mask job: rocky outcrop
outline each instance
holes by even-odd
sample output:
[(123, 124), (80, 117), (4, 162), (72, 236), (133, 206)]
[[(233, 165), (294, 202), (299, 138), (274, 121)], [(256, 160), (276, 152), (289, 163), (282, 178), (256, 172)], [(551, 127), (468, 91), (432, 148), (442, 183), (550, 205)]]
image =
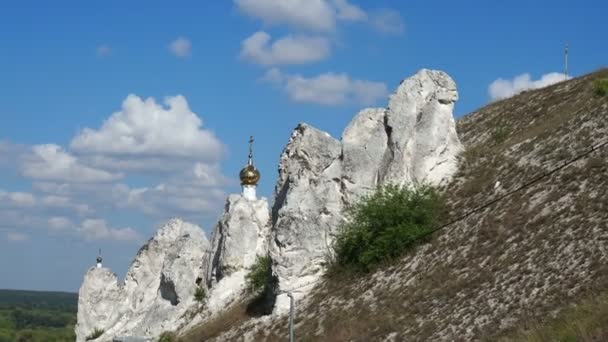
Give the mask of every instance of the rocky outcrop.
[(385, 114), (386, 130), (389, 134), (388, 139), (389, 160), (383, 172), (383, 181), (395, 183), (422, 183), (439, 184), (447, 182), (456, 170), (457, 166), (455, 156), (462, 151), (463, 147), (458, 138), (452, 113), (455, 102), (458, 98), (455, 82), (446, 73), (430, 70), (421, 70), (414, 76), (404, 81), (390, 97), (389, 104)]
[(83, 341), (96, 329), (105, 329), (114, 325), (121, 317), (124, 313), (123, 307), (124, 290), (116, 275), (106, 268), (91, 267), (85, 274), (84, 281), (79, 291), (77, 321), (76, 329), (77, 341)]
[(270, 222), (268, 204), (266, 198), (251, 200), (239, 195), (230, 195), (226, 203), (225, 209), (213, 233), (212, 257), (207, 278), (208, 285), (211, 289), (208, 304), (210, 313), (223, 309), (241, 295), (245, 286), (245, 275), (248, 269), (255, 261), (257, 256), (266, 255), (268, 249), (269, 227)]
[(175, 330), (185, 323), (185, 314), (199, 304), (193, 299), (196, 288), (205, 275), (201, 267), (203, 259), (210, 249), (210, 244), (199, 227), (175, 218), (159, 229), (154, 237), (143, 246), (130, 267), (123, 283), (119, 283), (117, 277), (105, 268), (91, 268), (86, 274), (79, 292), (78, 321), (76, 328), (77, 341), (82, 341), (96, 329), (105, 330), (99, 341), (108, 341), (117, 336), (129, 336), (133, 338), (155, 337), (166, 331)]
[(279, 280), (279, 295), (277, 299), (277, 312), (285, 312), (288, 308), (288, 300), (284, 292), (294, 290), (296, 297), (306, 291), (306, 286), (318, 279), (331, 252), (335, 233), (344, 220), (343, 213), (345, 208), (380, 184), (389, 183), (405, 185), (427, 183), (435, 185), (447, 183), (457, 168), (456, 156), (463, 148), (457, 136), (452, 110), (458, 97), (454, 81), (446, 74), (440, 71), (422, 70), (413, 76), (403, 81), (390, 98), (387, 109), (365, 109), (354, 118), (344, 131), (341, 142), (326, 133), (301, 123), (294, 131), (280, 158), (279, 173), (272, 212), (272, 234), (270, 250), (274, 265), (273, 270)]
[[(279, 279), (280, 289), (288, 289), (299, 286), (316, 278), (321, 270), (330, 250), (331, 236), (341, 221), (342, 198), (341, 193), (341, 165), (340, 161), (341, 149), (340, 143), (328, 134), (301, 123), (295, 130), (281, 156), (279, 167), (279, 178), (276, 188), (275, 200), (272, 211), (273, 226), (271, 252), (275, 272)], [(288, 307), (288, 300), (284, 294), (277, 298), (277, 305), (285, 311)]]
[[(179, 220), (170, 221), (141, 249), (122, 283), (107, 269), (89, 269), (80, 290), (77, 332), (79, 342), (95, 329), (103, 329), (102, 342), (121, 335), (131, 339), (154, 338), (164, 331), (172, 331), (204, 321), (243, 298), (247, 269), (254, 263), (257, 256), (270, 254), (278, 284), (275, 313), (284, 313), (289, 309), (288, 291), (299, 297), (318, 279), (331, 255), (336, 232), (344, 221), (343, 210), (382, 183), (394, 183), (407, 185), (423, 183), (442, 184), (448, 181), (456, 169), (456, 155), (463, 149), (456, 134), (452, 110), (458, 97), (454, 82), (444, 72), (423, 70), (404, 81), (390, 97), (388, 107), (381, 109), (366, 109), (358, 113), (345, 130), (340, 141), (324, 132), (302, 123), (293, 132), (280, 158), (278, 178), (271, 212), (265, 199), (253, 200), (232, 194), (227, 200), (224, 212), (215, 228), (212, 247), (198, 227)], [(208, 291), (204, 304), (194, 301), (194, 293), (200, 285)]]

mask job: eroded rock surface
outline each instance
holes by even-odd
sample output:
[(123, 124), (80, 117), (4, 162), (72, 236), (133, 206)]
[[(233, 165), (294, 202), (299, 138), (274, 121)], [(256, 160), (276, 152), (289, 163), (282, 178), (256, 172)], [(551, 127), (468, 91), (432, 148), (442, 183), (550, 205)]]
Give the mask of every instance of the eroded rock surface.
[[(193, 326), (225, 309), (243, 297), (246, 269), (253, 264), (257, 256), (270, 254), (278, 284), (275, 313), (284, 314), (290, 306), (286, 291), (293, 291), (296, 298), (302, 297), (321, 275), (331, 254), (335, 234), (344, 221), (343, 210), (382, 183), (410, 184), (428, 183), (445, 184), (456, 170), (456, 156), (463, 148), (457, 136), (452, 111), (458, 97), (455, 84), (447, 74), (438, 71), (422, 70), (410, 78), (403, 81), (391, 97), (387, 108), (365, 109), (358, 113), (344, 131), (340, 141), (309, 125), (301, 124), (294, 130), (280, 158), (278, 178), (271, 212), (265, 199), (249, 200), (239, 195), (230, 195), (214, 232), (211, 247), (199, 227), (177, 220), (170, 221), (141, 249), (122, 283), (107, 269), (89, 269), (80, 290), (77, 335), (80, 342), (96, 328), (106, 330), (99, 341), (105, 341), (117, 336), (134, 339), (158, 337), (162, 332)], [(203, 304), (194, 301), (194, 294), (198, 286), (203, 286), (208, 292)]]
[(343, 212), (345, 208), (381, 184), (389, 183), (405, 185), (427, 183), (435, 185), (447, 183), (457, 168), (456, 156), (464, 149), (458, 138), (452, 113), (454, 104), (458, 97), (454, 81), (445, 73), (426, 69), (403, 81), (390, 97), (387, 109), (366, 109), (359, 112), (344, 131), (341, 142), (333, 138), (329, 134), (301, 123), (294, 131), (280, 158), (279, 177), (275, 190), (275, 200), (272, 212), (272, 243), (270, 248), (274, 263), (274, 271), (279, 280), (278, 312), (285, 312), (288, 308), (288, 299), (284, 292), (294, 290), (296, 297), (306, 291), (306, 285), (318, 279), (331, 252), (336, 231), (344, 221)]
[(91, 268), (86, 274), (79, 292), (78, 323), (76, 327), (77, 341), (82, 341), (96, 329), (104, 329), (104, 333), (98, 341), (108, 341), (117, 336), (130, 336), (134, 338), (156, 337), (165, 331), (175, 330), (185, 323), (185, 312), (199, 304), (194, 299), (197, 282), (205, 276), (201, 268), (203, 257), (210, 251), (210, 244), (199, 227), (175, 218), (159, 229), (154, 237), (140, 249), (127, 274), (124, 282), (120, 283), (115, 275), (106, 268)]
[(224, 308), (242, 294), (245, 286), (245, 275), (249, 267), (254, 264), (256, 257), (266, 255), (268, 250), (269, 226), (270, 220), (267, 199), (250, 200), (240, 195), (230, 195), (226, 203), (225, 209), (213, 233), (212, 259), (208, 276), (208, 284), (211, 289), (208, 303), (210, 311), (217, 311)]

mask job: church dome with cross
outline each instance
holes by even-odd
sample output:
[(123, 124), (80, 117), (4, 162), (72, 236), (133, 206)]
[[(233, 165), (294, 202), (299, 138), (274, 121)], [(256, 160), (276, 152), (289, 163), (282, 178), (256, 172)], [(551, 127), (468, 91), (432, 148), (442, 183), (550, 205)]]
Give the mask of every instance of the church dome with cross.
[(258, 183), (260, 178), (260, 174), (258, 170), (252, 165), (247, 165), (240, 171), (240, 175), (241, 185), (254, 185), (254, 187)]
[(253, 137), (250, 137), (249, 144), (249, 153), (247, 165), (241, 170), (239, 175), (242, 187), (243, 187), (243, 196), (250, 199), (256, 199), (256, 187), (260, 179), (260, 172), (256, 168), (253, 163), (253, 144), (254, 140)]

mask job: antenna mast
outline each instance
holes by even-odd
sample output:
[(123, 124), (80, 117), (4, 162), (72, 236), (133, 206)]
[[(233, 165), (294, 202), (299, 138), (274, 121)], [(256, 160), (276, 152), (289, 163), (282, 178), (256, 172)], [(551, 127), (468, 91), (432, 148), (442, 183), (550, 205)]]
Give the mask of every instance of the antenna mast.
[(565, 51), (565, 67), (564, 72), (566, 81), (568, 78), (568, 57), (569, 47), (567, 43), (566, 42)]

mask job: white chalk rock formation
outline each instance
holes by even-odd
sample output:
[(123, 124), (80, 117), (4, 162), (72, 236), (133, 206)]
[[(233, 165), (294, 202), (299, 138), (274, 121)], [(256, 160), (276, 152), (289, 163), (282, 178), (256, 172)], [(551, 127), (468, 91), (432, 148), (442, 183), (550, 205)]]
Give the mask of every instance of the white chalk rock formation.
[(122, 306), (123, 306), (124, 294), (123, 288), (116, 275), (107, 268), (99, 268), (92, 266), (85, 275), (84, 280), (79, 291), (77, 321), (76, 329), (77, 341), (83, 341), (97, 329), (104, 329), (112, 326), (119, 320), (123, 313)]
[[(256, 257), (269, 253), (273, 261), (273, 272), (278, 281), (275, 313), (284, 314), (290, 306), (286, 291), (293, 292), (296, 298), (303, 296), (323, 272), (337, 231), (344, 220), (344, 209), (381, 184), (394, 183), (406, 185), (423, 183), (442, 184), (450, 180), (457, 167), (456, 156), (463, 148), (457, 136), (452, 111), (458, 97), (455, 84), (449, 76), (440, 71), (422, 70), (403, 82), (390, 97), (388, 108), (363, 110), (347, 125), (340, 142), (328, 134), (305, 124), (297, 125), (280, 157), (278, 178), (271, 213), (266, 199), (254, 200), (235, 195), (229, 197), (222, 215), (215, 229), (212, 247), (198, 227), (179, 220), (170, 221), (141, 249), (122, 283), (107, 269), (90, 269), (85, 276), (79, 295), (78, 323), (76, 327), (77, 341), (82, 341), (95, 329), (104, 329), (104, 334), (96, 341), (108, 341), (118, 337), (134, 340), (156, 339), (163, 331), (174, 331), (209, 318), (242, 298), (247, 270), (255, 261)], [(191, 313), (201, 308), (193, 297), (198, 285), (208, 288), (205, 311), (193, 319)]]
[(185, 323), (186, 313), (199, 305), (194, 298), (195, 289), (205, 276), (202, 266), (203, 260), (210, 250), (210, 244), (199, 227), (175, 218), (159, 229), (154, 237), (140, 249), (127, 274), (124, 283), (119, 283), (117, 278), (107, 269), (90, 269), (86, 274), (79, 292), (78, 321), (76, 328), (77, 341), (82, 341), (96, 329), (102, 329), (104, 333), (97, 341), (110, 341), (117, 336), (128, 336), (134, 338), (147, 338), (159, 336), (162, 332), (176, 330)]
[[(339, 142), (326, 133), (301, 123), (294, 131), (280, 158), (279, 169), (279, 178), (275, 191), (275, 200), (272, 211), (273, 228), (271, 251), (274, 266), (273, 270), (279, 278), (279, 285), (281, 290), (289, 289), (300, 286), (316, 278), (322, 269), (329, 252), (332, 239), (331, 235), (341, 222), (342, 198), (340, 187), (341, 169), (340, 161), (341, 147)], [(277, 297), (276, 304), (282, 312), (288, 309), (288, 298), (284, 294)]]
[(284, 314), (290, 305), (284, 292), (294, 290), (296, 298), (308, 290), (307, 285), (317, 280), (331, 251), (331, 247), (337, 230), (344, 219), (343, 210), (358, 199), (381, 184), (389, 183), (405, 185), (427, 183), (435, 185), (446, 183), (457, 169), (456, 155), (464, 149), (457, 136), (452, 110), (458, 97), (454, 81), (446, 74), (440, 71), (422, 70), (404, 81), (390, 97), (387, 109), (366, 109), (360, 112), (346, 128), (341, 143), (326, 133), (301, 123), (294, 131), (280, 158), (279, 173), (272, 212), (271, 244), (270, 249), (273, 260), (273, 271), (280, 282), (275, 312)]
[(413, 76), (403, 81), (396, 91), (390, 97), (388, 107), (385, 114), (386, 129), (389, 133), (389, 139), (388, 148), (391, 156), (386, 168), (380, 171), (384, 173), (383, 182), (404, 183), (421, 183), (440, 184), (449, 180), (458, 167), (454, 157), (464, 149), (457, 136), (453, 114), (453, 107), (458, 98), (455, 82), (444, 72), (423, 69)]
[(210, 314), (224, 308), (236, 299), (240, 298), (245, 286), (245, 276), (248, 268), (254, 264), (256, 257), (266, 255), (268, 250), (269, 226), (270, 222), (268, 204), (265, 198), (254, 200), (248, 199), (240, 195), (230, 195), (226, 203), (225, 210), (216, 226), (213, 234), (212, 257), (207, 280), (208, 286), (211, 287), (208, 303)]

